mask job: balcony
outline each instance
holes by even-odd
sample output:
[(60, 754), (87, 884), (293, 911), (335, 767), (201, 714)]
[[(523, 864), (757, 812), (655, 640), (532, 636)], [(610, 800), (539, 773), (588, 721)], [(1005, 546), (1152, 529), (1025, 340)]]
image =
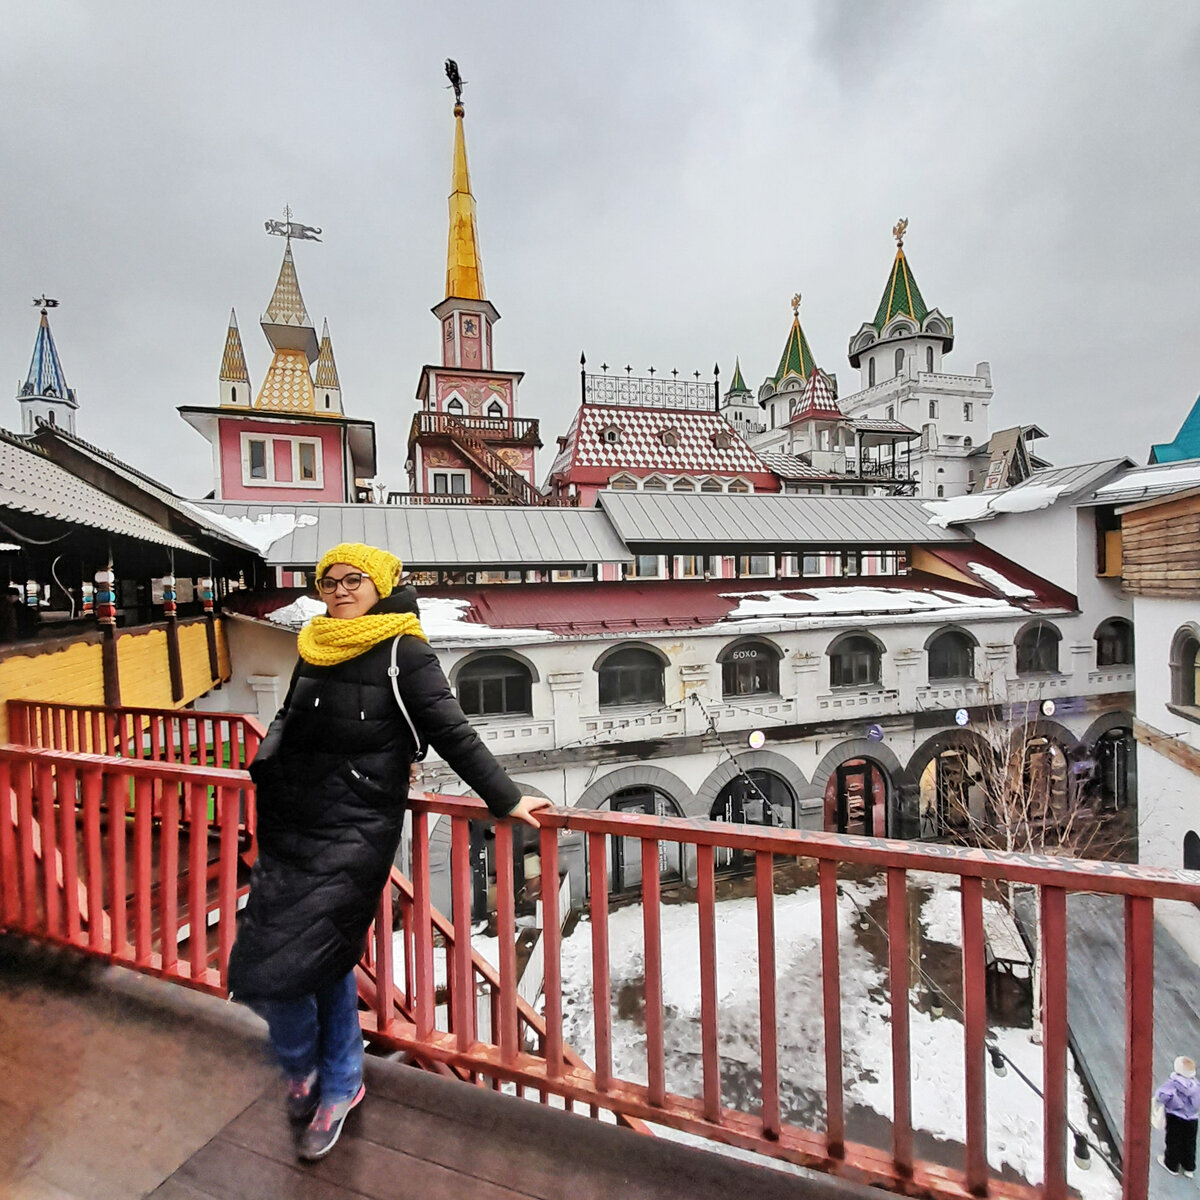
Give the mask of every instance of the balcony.
[(984, 705), (992, 702), (989, 686), (983, 683), (963, 681), (945, 681), (918, 688), (916, 692), (917, 707), (922, 710), (954, 709)]
[[(522, 503), (518, 498), (498, 494), (476, 495), (456, 493), (439, 493), (388, 491), (386, 498), (387, 505), (414, 506), (432, 505), (445, 506), (511, 505)], [(578, 496), (568, 497), (556, 497), (546, 496), (539, 499), (538, 504), (550, 507), (578, 507)]]
[(899, 691), (888, 689), (857, 690), (852, 687), (817, 696), (817, 707), (823, 711), (847, 712), (853, 715), (899, 712)]
[[(1084, 986), (1103, 1014), (1107, 1071), (1121, 1113), (1106, 1119), (1122, 1139), (1119, 1168), (1125, 1200), (1146, 1200), (1152, 1149), (1147, 1123), (1155, 1032), (1173, 1011), (1155, 982), (1155, 903), (1200, 901), (1194, 873), (735, 823), (571, 808), (543, 810), (520, 856), (511, 822), (494, 822), (495, 936), (472, 942), (472, 822), (493, 822), (479, 800), (421, 793), (412, 797), (412, 871), (392, 870), (357, 970), (362, 1034), (383, 1053), (406, 1055), (414, 1089), (425, 1087), (417, 1067), (439, 1075), (438, 1138), (465, 1161), (478, 1161), (481, 1134), (500, 1127), (514, 1152), (496, 1167), (506, 1186), (527, 1195), (571, 1195), (571, 1189), (536, 1190), (544, 1164), (579, 1171), (569, 1149), (529, 1124), (552, 1105), (611, 1118), (642, 1135), (650, 1122), (708, 1142), (904, 1194), (956, 1200), (972, 1195), (1021, 1200), (1066, 1200), (1080, 1181), (1069, 1161), (1092, 1141), (1068, 1044)], [(224, 998), (228, 958), (255, 848), (255, 793), (243, 757), (195, 750), (224, 744), (229, 731), (213, 727), (169, 734), (156, 713), (114, 713), (119, 743), (60, 734), (49, 710), (30, 714), (17, 742), (0, 747), (0, 780), (11, 798), (0, 815), (0, 923), (7, 933)], [(1024, 889), (1037, 916), (1042, 1001), (1040, 1044), (988, 1012), (996, 907), (1014, 884)], [(257, 1194), (285, 1194), (297, 1177), (277, 1100), (265, 1098), (252, 1107), (253, 1128), (198, 1152), (184, 1172), (212, 1171), (205, 1194), (229, 1194), (229, 1158), (286, 1184)], [(370, 1060), (372, 1097), (319, 1177), (360, 1183), (392, 1139), (413, 1137), (386, 1091), (378, 1059)], [(542, 1003), (519, 991), (517, 909), (533, 891), (540, 907)], [(1088, 892), (1105, 900), (1118, 943), (1099, 968), (1074, 930)], [(631, 1194), (669, 1194), (646, 1183), (652, 1150), (624, 1131), (625, 1150), (612, 1143)], [(920, 946), (931, 937), (928, 903), (937, 911), (945, 979), (933, 979)], [(450, 917), (430, 902), (435, 873), (450, 877)], [(487, 1119), (461, 1111), (468, 1097), (491, 1096)], [(227, 713), (247, 751), (260, 729)], [(567, 900), (585, 910), (576, 931), (563, 933)], [(733, 890), (718, 874), (736, 861), (745, 872)], [(449, 1194), (498, 1195), (493, 1183)], [(762, 1192), (779, 1190), (773, 1174), (761, 1175)], [(758, 1194), (747, 1181), (721, 1194)], [(1116, 1178), (1104, 1177), (1102, 1195), (1116, 1195)], [(1021, 1159), (1006, 1156), (1022, 1136)], [(614, 892), (638, 903), (613, 905)]]
[(420, 412), (415, 415), (410, 437), (450, 436), (450, 422), (460, 425), (485, 442), (496, 442), (541, 447), (538, 419), (510, 418), (493, 418), (437, 413)]

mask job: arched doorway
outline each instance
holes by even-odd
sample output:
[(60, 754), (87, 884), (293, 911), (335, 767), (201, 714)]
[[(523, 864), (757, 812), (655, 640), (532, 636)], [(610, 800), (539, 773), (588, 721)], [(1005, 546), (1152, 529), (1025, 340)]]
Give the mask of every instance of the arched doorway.
[(1200, 870), (1200, 835), (1190, 829), (1185, 835), (1183, 842), (1183, 868), (1189, 870)]
[(1046, 736), (1034, 736), (1026, 741), (1022, 760), (1021, 783), (1026, 812), (1033, 817), (1043, 818), (1051, 816), (1056, 812), (1065, 812), (1069, 785), (1069, 766), (1065, 752), (1056, 742)]
[[(772, 771), (755, 769), (737, 775), (722, 788), (710, 811), (710, 819), (770, 827), (795, 828), (795, 798), (792, 789), (782, 777)], [(741, 850), (717, 847), (714, 855), (718, 870), (737, 871), (753, 869), (754, 854)]]
[[(614, 837), (610, 839), (609, 893), (619, 895), (640, 892), (642, 884), (642, 839), (635, 837)], [(607, 805), (614, 812), (643, 814), (662, 817), (677, 817), (682, 815), (671, 796), (659, 789), (649, 786), (637, 786), (620, 789), (608, 798)], [(660, 841), (658, 850), (660, 882), (664, 884), (679, 882), (682, 878), (682, 849), (679, 843)]]
[(872, 759), (864, 757), (841, 762), (830, 775), (825, 792), (825, 826), (828, 831), (881, 837), (887, 835), (887, 776), (883, 768)]
[(1107, 731), (1096, 741), (1094, 754), (1095, 764), (1095, 785), (1100, 803), (1103, 807), (1121, 811), (1128, 806), (1133, 795), (1132, 777), (1134, 761), (1132, 731), (1127, 728), (1115, 728)]
[(963, 746), (951, 746), (941, 751), (930, 759), (922, 772), (919, 787), (920, 836), (924, 838), (952, 837), (967, 833), (973, 824), (982, 821), (984, 813), (984, 790), (982, 786), (982, 772), (978, 759)]

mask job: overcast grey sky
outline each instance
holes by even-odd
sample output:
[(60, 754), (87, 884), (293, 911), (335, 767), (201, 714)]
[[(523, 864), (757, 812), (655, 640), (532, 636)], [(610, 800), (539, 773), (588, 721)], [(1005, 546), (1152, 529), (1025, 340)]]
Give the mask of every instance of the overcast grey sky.
[[(214, 403), (228, 308), (236, 306), (256, 388), (270, 358), (256, 323), (270, 296), (283, 247), (261, 225), (290, 202), (297, 220), (324, 227), (324, 243), (296, 245), (299, 278), (312, 319), (329, 318), (348, 413), (378, 422), (382, 479), (399, 486), (420, 368), (440, 350), (430, 307), (443, 297), (452, 122), (441, 62), (456, 57), (466, 80), (467, 137), (489, 298), (500, 308), (495, 365), (525, 371), (520, 409), (544, 422), (539, 483), (579, 401), (578, 355), (623, 366), (731, 371), (737, 354), (752, 388), (774, 369), (787, 334), (792, 292), (803, 292), (802, 321), (818, 363), (838, 374), (843, 395), (858, 387), (845, 357), (849, 336), (874, 313), (895, 250), (889, 230), (901, 214), (911, 221), (905, 249), (927, 302), (955, 318), (957, 345), (945, 369), (971, 373), (982, 358), (993, 364), (992, 428), (1035, 420), (1053, 435), (1043, 450), (1056, 463), (1125, 453), (1144, 462), (1150, 441), (1171, 439), (1200, 388), (1200, 4), (801, 0), (778, 4), (630, 3), (168, 3), (0, 0), (0, 362), (12, 385), (25, 376), (37, 322), (30, 298), (45, 291), (63, 302), (52, 321), (68, 379), (79, 395), (79, 432), (190, 495), (211, 487), (207, 445), (175, 414), (176, 405)], [(17, 403), (8, 400), (2, 425), (18, 426)]]

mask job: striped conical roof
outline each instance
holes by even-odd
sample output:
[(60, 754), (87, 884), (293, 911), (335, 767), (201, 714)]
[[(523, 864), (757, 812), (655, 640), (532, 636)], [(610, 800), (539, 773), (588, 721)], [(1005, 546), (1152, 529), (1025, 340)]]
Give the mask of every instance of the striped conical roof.
[(902, 247), (898, 246), (891, 273), (872, 324), (879, 333), (894, 317), (902, 314), (914, 319), (919, 325), (929, 312), (913, 276)]

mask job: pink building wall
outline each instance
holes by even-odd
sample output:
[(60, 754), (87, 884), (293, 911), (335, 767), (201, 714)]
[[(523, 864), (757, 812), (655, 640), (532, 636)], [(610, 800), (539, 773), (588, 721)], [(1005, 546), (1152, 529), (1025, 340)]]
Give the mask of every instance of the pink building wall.
[[(223, 415), (218, 418), (219, 459), (222, 499), (258, 503), (277, 501), (297, 501), (342, 502), (346, 500), (341, 427), (320, 422), (281, 422)], [(276, 444), (274, 450), (277, 479), (281, 455), (287, 454), (286, 471), (289, 482), (262, 483), (250, 486), (243, 483), (241, 437), (244, 432), (269, 438), (315, 440), (320, 441), (323, 487), (295, 486), (291, 484), (291, 458), (286, 446)]]

